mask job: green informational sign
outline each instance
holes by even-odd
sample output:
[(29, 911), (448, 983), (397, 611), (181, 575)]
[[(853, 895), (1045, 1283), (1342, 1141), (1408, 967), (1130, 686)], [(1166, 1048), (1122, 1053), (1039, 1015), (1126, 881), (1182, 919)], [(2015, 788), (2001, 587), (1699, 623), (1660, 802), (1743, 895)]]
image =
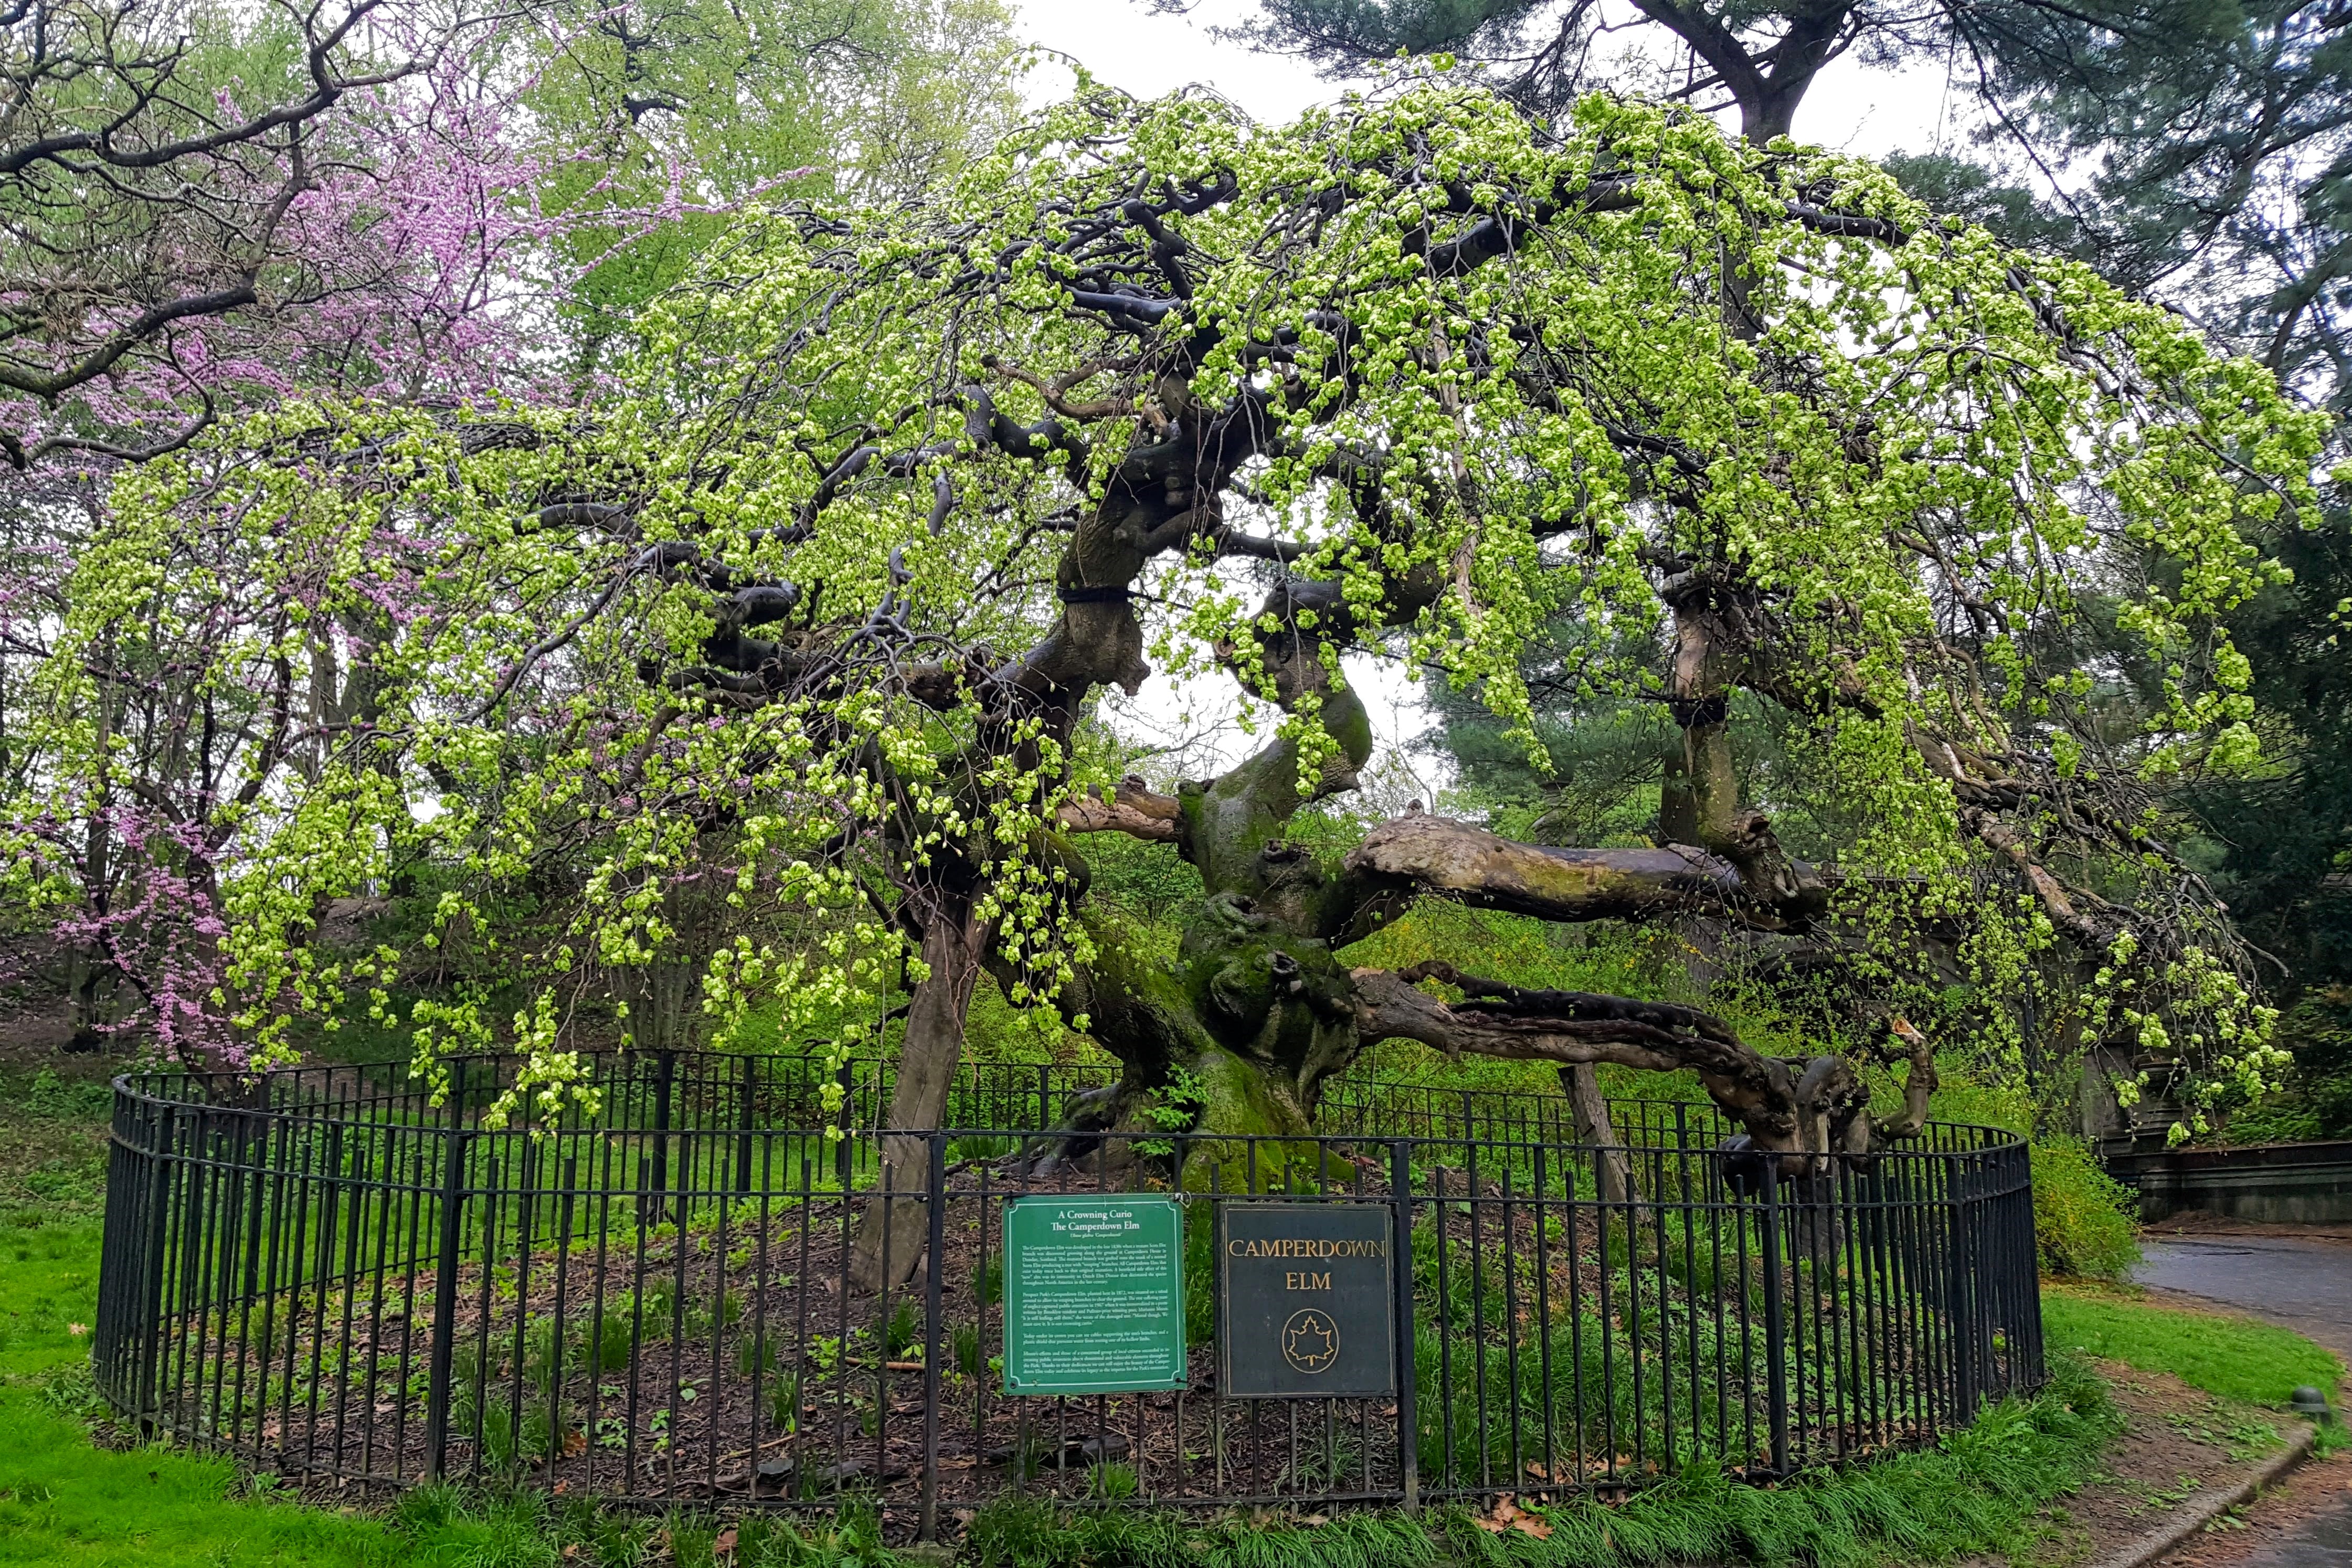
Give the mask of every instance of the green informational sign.
[(1023, 1196), (1008, 1202), (1003, 1215), (1004, 1390), (1008, 1394), (1053, 1395), (1177, 1390), (1187, 1386), (1183, 1273), (1183, 1213), (1178, 1199), (1169, 1195), (1120, 1194), (1106, 1197)]

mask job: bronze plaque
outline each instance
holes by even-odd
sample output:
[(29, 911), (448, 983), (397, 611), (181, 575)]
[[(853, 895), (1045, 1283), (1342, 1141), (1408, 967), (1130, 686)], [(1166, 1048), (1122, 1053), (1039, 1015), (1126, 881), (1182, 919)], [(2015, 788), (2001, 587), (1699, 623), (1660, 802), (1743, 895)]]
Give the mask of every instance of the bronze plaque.
[(1228, 1200), (1220, 1207), (1217, 1243), (1219, 1304), (1219, 1393), (1233, 1397), (1388, 1397), (1396, 1392), (1391, 1210), (1386, 1204), (1349, 1201), (1269, 1203)]

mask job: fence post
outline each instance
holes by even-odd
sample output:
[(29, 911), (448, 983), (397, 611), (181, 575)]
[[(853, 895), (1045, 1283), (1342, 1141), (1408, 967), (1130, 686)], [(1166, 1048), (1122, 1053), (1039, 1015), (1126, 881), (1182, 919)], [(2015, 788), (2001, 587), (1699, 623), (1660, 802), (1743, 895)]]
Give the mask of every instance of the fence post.
[(1041, 1134), (1051, 1131), (1054, 1125), (1051, 1104), (1050, 1081), (1050, 1064), (1041, 1063), (1036, 1068), (1038, 1112), (1036, 1126)]
[(1768, 1402), (1772, 1468), (1777, 1476), (1789, 1474), (1788, 1395), (1785, 1358), (1786, 1337), (1785, 1307), (1782, 1293), (1780, 1233), (1782, 1213), (1779, 1187), (1778, 1158), (1768, 1156), (1765, 1164), (1765, 1204), (1761, 1247), (1765, 1288), (1766, 1345), (1768, 1361)]
[(838, 1123), (842, 1135), (835, 1144), (836, 1176), (840, 1189), (845, 1194), (851, 1187), (852, 1141), (850, 1135), (855, 1124), (854, 1097), (855, 1077), (853, 1063), (845, 1058), (836, 1072), (836, 1082), (841, 1090), (841, 1103), (838, 1114)]
[(2012, 1146), (2006, 1163), (2011, 1166), (2010, 1192), (2003, 1205), (2008, 1223), (2002, 1227), (2008, 1239), (2005, 1273), (2011, 1285), (2006, 1329), (2011, 1343), (2011, 1392), (2041, 1388), (2048, 1378), (2038, 1298), (2037, 1249), (2034, 1229), (2030, 1156), (2022, 1146)]
[(751, 1189), (751, 1174), (753, 1160), (753, 1133), (755, 1112), (755, 1058), (746, 1055), (743, 1060), (740, 1126), (737, 1153), (736, 1191), (747, 1194)]
[(1963, 1426), (1973, 1420), (1978, 1405), (1978, 1300), (1974, 1289), (1973, 1250), (1974, 1228), (1969, 1220), (1964, 1156), (1957, 1153), (1946, 1155), (1950, 1246), (1947, 1262), (1948, 1318), (1951, 1328), (1956, 1401), (1955, 1424)]
[(942, 1293), (946, 1163), (946, 1136), (936, 1129), (928, 1133), (929, 1171), (927, 1194), (928, 1240), (924, 1265), (925, 1313), (923, 1443), (919, 1541), (936, 1542), (938, 1509)]
[(175, 1107), (166, 1102), (154, 1127), (152, 1186), (148, 1217), (152, 1232), (143, 1291), (145, 1306), (138, 1377), (136, 1410), (142, 1439), (153, 1441), (160, 1425), (159, 1360), (163, 1337), (168, 1225), (166, 1215), (171, 1179), (171, 1153), (174, 1134)]
[(432, 1342), (429, 1353), (427, 1402), (425, 1423), (425, 1479), (439, 1480), (445, 1474), (453, 1362), (458, 1259), (463, 1239), (461, 1224), (467, 1144), (470, 1134), (460, 1126), (448, 1130), (446, 1157), (442, 1189)]
[(1391, 1174), (1392, 1215), (1391, 1268), (1394, 1293), (1399, 1458), (1402, 1505), (1409, 1511), (1420, 1507), (1418, 1467), (1417, 1382), (1412, 1234), (1412, 1179), (1409, 1141), (1399, 1139), (1391, 1144)]
[(652, 1167), (650, 1178), (651, 1203), (650, 1216), (652, 1223), (659, 1224), (665, 1216), (669, 1142), (667, 1134), (671, 1125), (676, 1053), (665, 1048), (656, 1052), (656, 1077)]
[(324, 1149), (320, 1161), (322, 1178), (320, 1184), (320, 1231), (318, 1281), (322, 1289), (331, 1282), (340, 1282), (340, 1276), (333, 1273), (335, 1244), (345, 1183), (342, 1171), (344, 1125), (340, 1120), (328, 1122), (325, 1129)]

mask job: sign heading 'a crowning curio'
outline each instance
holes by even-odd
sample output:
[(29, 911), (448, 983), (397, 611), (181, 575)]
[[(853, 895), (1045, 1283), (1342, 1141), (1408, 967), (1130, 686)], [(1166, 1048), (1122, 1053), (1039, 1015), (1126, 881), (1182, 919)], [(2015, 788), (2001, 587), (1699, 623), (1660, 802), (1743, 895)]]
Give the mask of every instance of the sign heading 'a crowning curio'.
[(1175, 1196), (1124, 1194), (1088, 1198), (1033, 1195), (1010, 1200), (1003, 1212), (1004, 1376), (1008, 1394), (1053, 1395), (1177, 1390), (1187, 1386), (1182, 1208)]
[(1306, 1203), (1228, 1202), (1220, 1211), (1217, 1248), (1220, 1312), (1218, 1390), (1234, 1397), (1386, 1397), (1396, 1392), (1391, 1212), (1387, 1205), (1332, 1201)]

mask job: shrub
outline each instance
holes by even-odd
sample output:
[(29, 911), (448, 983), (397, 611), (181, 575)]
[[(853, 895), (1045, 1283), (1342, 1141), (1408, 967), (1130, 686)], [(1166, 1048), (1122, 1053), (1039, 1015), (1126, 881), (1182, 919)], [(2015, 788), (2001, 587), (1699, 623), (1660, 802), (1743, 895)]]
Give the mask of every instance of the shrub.
[(2133, 1194), (2102, 1170), (2087, 1147), (2077, 1139), (2055, 1137), (2036, 1141), (2031, 1148), (2038, 1256), (2042, 1271), (2051, 1275), (2121, 1279), (2138, 1259)]

